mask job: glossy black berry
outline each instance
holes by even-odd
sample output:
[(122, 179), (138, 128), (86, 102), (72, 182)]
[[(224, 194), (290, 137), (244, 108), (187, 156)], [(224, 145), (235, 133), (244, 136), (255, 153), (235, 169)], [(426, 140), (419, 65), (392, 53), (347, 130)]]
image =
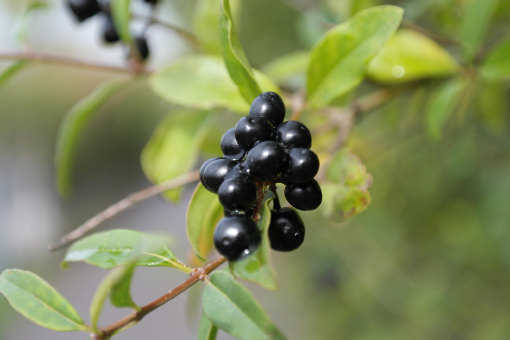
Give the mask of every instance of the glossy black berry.
[(147, 60), (150, 55), (150, 52), (147, 40), (146, 38), (142, 36), (138, 36), (133, 39), (134, 45), (137, 49), (137, 53), (136, 57), (138, 57), (143, 61)]
[(201, 181), (205, 188), (214, 193), (217, 193), (220, 186), (224, 180), (226, 175), (237, 163), (234, 161), (223, 158), (218, 158), (208, 163), (204, 163), (200, 170), (201, 176)]
[(80, 23), (100, 12), (100, 8), (99, 4), (97, 0), (67, 0), (67, 4), (69, 8), (73, 13), (76, 18)]
[(322, 199), (322, 192), (320, 186), (316, 180), (310, 180), (310, 181), (298, 184), (288, 184), (285, 189), (285, 196), (288, 202), (294, 207), (300, 210), (306, 211), (309, 210), (313, 210), (320, 206)]
[(112, 16), (108, 15), (104, 15), (103, 32), (103, 38), (104, 42), (109, 43), (114, 43), (119, 41), (120, 39), (119, 35), (115, 26)]
[(218, 196), (221, 203), (225, 210), (232, 211), (238, 210), (244, 212), (250, 210), (255, 202), (257, 189), (252, 180), (245, 176), (236, 176), (224, 180), (218, 191)]
[(203, 163), (200, 169), (199, 174), (200, 181), (202, 182), (204, 181), (203, 178), (205, 170), (207, 167), (211, 162), (221, 158), (222, 157), (216, 157), (207, 160)]
[(296, 148), (303, 148), (310, 149), (312, 142), (312, 137), (310, 132), (308, 128), (303, 124), (297, 121), (291, 121), (287, 121), (279, 125), (276, 129), (276, 141), (280, 143), (281, 146), (287, 149)]
[(143, 1), (152, 5), (156, 5), (159, 1), (160, 0), (145, 0)]
[(246, 154), (246, 152), (237, 142), (235, 135), (235, 128), (231, 128), (223, 135), (220, 142), (220, 146), (225, 158), (235, 160), (242, 160)]
[(255, 251), (258, 247), (260, 245), (261, 239), (260, 231), (254, 221), (248, 216), (239, 214), (224, 217), (217, 225), (213, 236), (215, 246), (218, 252), (230, 261), (238, 259), (243, 255), (247, 255)]
[(318, 156), (311, 150), (303, 148), (294, 148), (288, 151), (288, 155), (285, 166), (282, 172), (282, 174), (285, 180), (291, 183), (302, 183), (313, 179), (318, 172), (320, 164)]
[(268, 232), (271, 248), (278, 251), (291, 251), (300, 247), (304, 240), (305, 234), (305, 228), (302, 220), (297, 212), (291, 208), (285, 208), (271, 211), (271, 220)]
[(247, 151), (251, 149), (257, 142), (270, 140), (274, 140), (274, 129), (272, 124), (266, 119), (262, 117), (256, 116), (246, 116), (239, 120), (235, 127), (235, 137), (238, 143), (243, 149)]
[(266, 141), (258, 144), (252, 149), (248, 153), (244, 164), (247, 168), (248, 175), (263, 182), (271, 181), (281, 173), (285, 164), (286, 158), (286, 152), (279, 144), (273, 141)]
[(273, 92), (264, 92), (255, 98), (255, 99), (252, 103), (249, 111), (249, 115), (254, 116), (261, 116), (267, 120), (275, 127), (282, 123), (285, 118), (285, 107), (283, 102), (280, 96)]

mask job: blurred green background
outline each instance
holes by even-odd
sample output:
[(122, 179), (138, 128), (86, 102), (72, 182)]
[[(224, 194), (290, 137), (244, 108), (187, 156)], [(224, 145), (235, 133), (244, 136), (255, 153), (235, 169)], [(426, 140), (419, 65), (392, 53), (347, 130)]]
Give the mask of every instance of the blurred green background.
[[(282, 288), (277, 292), (268, 292), (248, 284), (288, 339), (411, 340), (510, 340), (510, 187), (510, 140), (508, 129), (509, 80), (496, 83), (477, 82), (472, 91), (461, 99), (463, 109), (455, 111), (437, 142), (428, 136), (425, 125), (425, 106), (442, 80), (425, 80), (399, 85), (400, 95), (376, 109), (358, 116), (348, 144), (360, 157), (375, 180), (370, 190), (373, 200), (367, 211), (343, 224), (331, 224), (316, 213), (301, 213), (307, 224), (307, 240), (297, 252), (273, 255)], [(96, 115), (80, 140), (75, 170), (75, 193), (69, 201), (63, 203), (55, 190), (53, 164), (56, 135), (61, 118), (71, 106), (94, 89), (108, 74), (57, 66), (34, 64), (0, 87), (0, 270), (15, 267), (33, 271), (54, 285), (86, 316), (94, 290), (105, 273), (99, 269), (79, 264), (64, 272), (58, 266), (63, 253), (49, 253), (45, 246), (102, 209), (130, 193), (150, 185), (140, 168), (140, 153), (160, 119), (176, 107), (153, 94), (142, 79), (116, 94)], [(281, 55), (310, 48), (325, 31), (360, 10), (378, 4), (392, 4), (405, 8), (404, 25), (416, 25), (445, 41), (458, 41), (466, 0), (418, 0), (386, 1), (364, 0), (245, 0), (237, 22), (241, 41), (253, 66), (258, 68)], [(28, 19), (26, 39), (21, 43), (15, 39), (23, 9), (29, 1), (0, 0), (0, 53), (25, 48), (119, 65), (123, 65), (123, 48), (104, 46), (99, 40), (100, 21), (93, 19), (78, 27), (59, 0), (46, 1), (51, 7), (33, 13)], [(188, 187), (181, 202), (175, 206), (157, 197), (105, 224), (105, 228), (121, 228), (172, 233), (176, 237), (175, 254), (185, 259), (188, 249), (185, 231), (185, 210), (194, 186)], [(120, 339), (194, 339), (198, 326), (196, 313), (186, 311), (189, 298), (182, 296), (117, 338)], [(40, 328), (14, 312), (0, 296), (0, 339), (86, 339), (85, 334), (59, 334)], [(186, 276), (168, 269), (142, 269), (135, 275), (134, 298), (139, 303), (148, 302), (181, 281)], [(176, 35), (155, 25), (148, 32), (152, 52), (151, 67), (156, 67), (194, 51)], [(510, 34), (510, 1), (500, 0), (491, 20), (480, 56)], [(164, 0), (157, 16), (191, 30), (194, 0)], [(215, 137), (221, 136), (240, 116), (222, 110)], [(443, 47), (463, 65), (462, 51), (457, 43), (443, 43)], [(127, 312), (109, 308), (103, 323), (116, 320)], [(359, 91), (368, 91), (377, 85), (366, 81)], [(148, 11), (141, 3), (136, 10)], [(231, 339), (223, 333), (218, 339)], [(210, 149), (202, 157), (211, 157)]]

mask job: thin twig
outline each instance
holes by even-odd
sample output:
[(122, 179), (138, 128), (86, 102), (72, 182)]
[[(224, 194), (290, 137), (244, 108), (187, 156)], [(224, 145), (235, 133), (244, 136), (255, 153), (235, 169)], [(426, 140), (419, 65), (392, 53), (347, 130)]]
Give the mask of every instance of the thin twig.
[(199, 281), (206, 279), (204, 274), (208, 275), (226, 261), (226, 258), (219, 256), (204, 266), (193, 271), (188, 279), (181, 284), (162, 296), (150, 303), (140, 308), (140, 311), (134, 311), (129, 315), (106, 327), (98, 329), (101, 331), (100, 339), (107, 339), (113, 335), (114, 333), (138, 322), (142, 320), (145, 316), (168, 302), (185, 291)]
[(174, 32), (184, 39), (189, 42), (196, 47), (201, 47), (198, 38), (192, 33), (187, 30), (170, 23), (163, 21), (152, 16), (148, 16), (137, 14), (133, 14), (133, 18), (147, 20), (149, 24), (154, 24), (159, 25), (169, 30)]
[(96, 62), (87, 61), (70, 57), (38, 52), (27, 52), (16, 51), (12, 52), (0, 52), (0, 60), (24, 60), (42, 63), (74, 67), (111, 73), (146, 74), (151, 73), (151, 71), (145, 69), (141, 70), (134, 70), (127, 67), (110, 65)]
[(116, 216), (120, 213), (132, 207), (136, 204), (149, 198), (164, 192), (193, 182), (199, 180), (199, 174), (198, 170), (168, 181), (164, 183), (147, 188), (132, 194), (118, 202), (110, 206), (105, 210), (86, 221), (86, 222), (70, 233), (64, 236), (57, 242), (49, 245), (48, 248), (53, 251), (60, 249), (68, 244), (77, 240), (100, 225), (103, 222)]

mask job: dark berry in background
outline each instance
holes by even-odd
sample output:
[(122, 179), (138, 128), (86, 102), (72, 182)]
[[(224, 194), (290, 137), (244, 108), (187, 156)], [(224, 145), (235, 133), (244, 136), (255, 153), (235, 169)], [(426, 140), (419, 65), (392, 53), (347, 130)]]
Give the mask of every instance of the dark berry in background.
[(223, 218), (217, 225), (213, 235), (215, 247), (219, 253), (231, 261), (239, 258), (243, 255), (249, 254), (255, 251), (258, 247), (260, 245), (261, 239), (260, 231), (254, 221), (248, 215), (231, 215)]
[(279, 125), (276, 129), (276, 141), (280, 143), (281, 146), (287, 149), (296, 148), (303, 148), (310, 149), (312, 142), (312, 137), (310, 132), (308, 128), (303, 124), (297, 121), (290, 120), (283, 123)]
[(255, 98), (255, 99), (252, 103), (249, 111), (249, 115), (254, 116), (259, 116), (264, 118), (269, 121), (272, 125), (276, 127), (284, 121), (285, 117), (285, 107), (283, 102), (280, 96), (273, 92), (264, 92)]
[(154, 5), (155, 5), (160, 1), (158, 0), (144, 0), (144, 2)]
[(114, 43), (119, 41), (120, 39), (119, 35), (115, 26), (113, 19), (110, 15), (104, 15), (103, 32), (103, 38), (104, 42), (109, 43)]
[(246, 154), (246, 152), (238, 143), (235, 137), (235, 128), (231, 128), (223, 135), (220, 142), (220, 146), (225, 158), (235, 160), (242, 160)]
[(306, 211), (309, 210), (313, 210), (320, 206), (322, 199), (322, 192), (320, 186), (316, 180), (310, 180), (310, 181), (298, 184), (288, 184), (285, 189), (284, 193), (287, 200), (292, 206), (300, 210)]
[(245, 176), (236, 176), (231, 178), (225, 179), (219, 188), (218, 193), (219, 200), (224, 208), (229, 211), (233, 211), (237, 210), (245, 212), (251, 209), (255, 203), (257, 191), (256, 187), (252, 180), (251, 180)]
[(248, 152), (245, 163), (249, 176), (264, 182), (271, 181), (280, 174), (285, 164), (286, 157), (287, 155), (284, 149), (277, 143), (273, 141), (266, 141), (258, 144)]
[(226, 175), (237, 163), (234, 161), (223, 158), (217, 158), (210, 162), (205, 162), (202, 166), (200, 170), (201, 176), (201, 181), (205, 188), (214, 193), (217, 193), (220, 186), (224, 180)]
[(147, 60), (150, 55), (150, 52), (147, 40), (146, 38), (142, 36), (137, 36), (139, 37), (134, 37), (134, 46), (136, 47), (138, 56), (142, 61)]
[(274, 129), (272, 124), (266, 119), (262, 117), (256, 116), (247, 116), (240, 119), (237, 123), (235, 127), (235, 137), (239, 145), (245, 150), (250, 150), (257, 142), (270, 140), (274, 140)]
[(68, 0), (67, 3), (68, 6), (73, 13), (76, 18), (80, 23), (100, 12), (100, 8), (99, 3), (95, 0)]
[(313, 179), (318, 172), (320, 164), (318, 156), (313, 151), (303, 148), (294, 148), (288, 151), (288, 155), (284, 169), (282, 173), (285, 180), (291, 183), (302, 183)]
[(305, 234), (305, 228), (302, 220), (297, 212), (293, 208), (287, 208), (271, 210), (271, 220), (268, 231), (271, 248), (278, 251), (291, 251), (300, 247), (304, 240)]

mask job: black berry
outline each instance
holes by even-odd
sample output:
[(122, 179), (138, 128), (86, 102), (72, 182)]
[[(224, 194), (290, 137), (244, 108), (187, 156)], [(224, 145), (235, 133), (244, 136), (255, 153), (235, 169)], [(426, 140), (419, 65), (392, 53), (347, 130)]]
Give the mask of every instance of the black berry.
[(133, 41), (135, 46), (137, 50), (137, 52), (136, 56), (140, 58), (143, 61), (147, 60), (150, 55), (150, 51), (147, 40), (146, 38), (142, 36), (137, 36), (139, 37), (135, 37)]
[(310, 180), (310, 181), (298, 184), (288, 184), (285, 189), (285, 196), (288, 202), (294, 207), (300, 210), (313, 210), (320, 206), (322, 199), (322, 192), (320, 186), (316, 180)]
[(243, 215), (231, 215), (223, 218), (217, 225), (213, 235), (215, 247), (220, 254), (226, 257), (230, 261), (238, 259), (243, 255), (247, 255), (255, 251), (258, 247), (260, 245), (261, 239), (260, 231), (255, 223), (249, 216)]
[(270, 140), (274, 139), (274, 129), (271, 123), (266, 119), (262, 117), (256, 116), (246, 116), (239, 120), (235, 127), (235, 137), (239, 145), (245, 150), (250, 150), (257, 142)]
[(143, 1), (152, 5), (156, 5), (159, 1), (160, 0), (145, 0)]
[(286, 154), (283, 148), (279, 146), (279, 144), (273, 141), (266, 141), (258, 144), (248, 152), (244, 165), (247, 167), (247, 171), (250, 176), (264, 182), (271, 181), (280, 174), (285, 164)]
[(303, 148), (294, 148), (289, 151), (285, 166), (282, 172), (284, 179), (291, 183), (302, 183), (313, 179), (318, 172), (320, 164), (318, 156), (311, 150)]
[(279, 142), (281, 146), (287, 149), (296, 148), (303, 148), (310, 149), (312, 141), (312, 137), (310, 132), (308, 128), (303, 124), (297, 121), (291, 121), (287, 121), (279, 125), (276, 130), (276, 141)]
[(219, 199), (224, 208), (229, 211), (239, 210), (244, 212), (250, 210), (255, 202), (256, 198), (257, 189), (252, 180), (245, 176), (236, 176), (224, 180), (219, 188), (218, 193)]
[(220, 157), (217, 157), (206, 160), (204, 163), (203, 163), (200, 169), (199, 174), (200, 181), (202, 182), (205, 180), (203, 179), (205, 170), (210, 163), (215, 160), (220, 159)]
[(283, 102), (280, 96), (273, 92), (264, 92), (255, 98), (251, 105), (249, 112), (249, 115), (254, 116), (259, 116), (264, 118), (267, 120), (275, 127), (282, 123), (285, 118), (285, 107)]
[(242, 160), (246, 154), (245, 150), (239, 146), (235, 137), (235, 128), (231, 128), (223, 135), (220, 142), (220, 146), (225, 158), (235, 160)]
[(303, 243), (305, 235), (305, 228), (302, 220), (297, 212), (291, 208), (285, 208), (271, 211), (271, 220), (268, 231), (271, 248), (278, 251), (291, 251), (297, 249)]
[(109, 43), (114, 43), (119, 41), (120, 39), (119, 35), (115, 26), (112, 16), (108, 14), (104, 15), (103, 38), (104, 42)]
[(217, 158), (212, 161), (204, 163), (200, 170), (201, 176), (201, 181), (205, 188), (214, 193), (217, 193), (220, 186), (224, 180), (226, 175), (237, 163), (234, 161), (223, 158)]
[(68, 0), (67, 3), (68, 6), (73, 13), (76, 18), (80, 23), (100, 12), (100, 8), (99, 3), (95, 0)]

